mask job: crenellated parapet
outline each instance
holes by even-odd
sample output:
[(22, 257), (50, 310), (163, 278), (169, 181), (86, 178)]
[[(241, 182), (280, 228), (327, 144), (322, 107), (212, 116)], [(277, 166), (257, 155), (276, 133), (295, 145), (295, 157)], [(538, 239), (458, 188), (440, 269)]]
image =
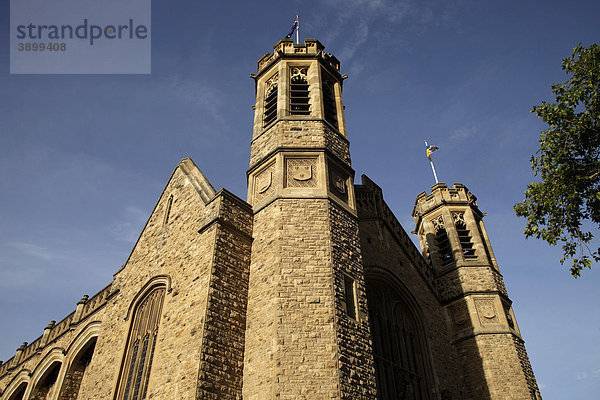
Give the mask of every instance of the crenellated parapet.
[(275, 52), (266, 54), (258, 60), (257, 66), (259, 75), (280, 59), (283, 58), (291, 58), (300, 56), (304, 58), (307, 56), (312, 56), (320, 58), (323, 64), (329, 66), (331, 70), (339, 72), (340, 68), (340, 62), (336, 57), (329, 53), (324, 52), (325, 46), (315, 39), (305, 39), (304, 43), (296, 44), (294, 43), (293, 39), (282, 39), (273, 47)]
[(440, 207), (447, 205), (469, 205), (472, 210), (480, 216), (483, 216), (477, 205), (477, 198), (469, 191), (467, 187), (459, 183), (454, 183), (450, 189), (445, 183), (438, 183), (432, 186), (432, 193), (421, 192), (416, 199), (412, 214), (415, 220), (415, 224), (418, 225), (422, 216), (431, 212)]
[(0, 378), (1, 378), (21, 365), (34, 356), (39, 354), (46, 348), (54, 343), (67, 332), (77, 329), (78, 325), (85, 322), (87, 319), (106, 304), (109, 298), (113, 296), (117, 292), (111, 292), (111, 283), (100, 291), (90, 298), (86, 294), (77, 304), (77, 308), (72, 312), (57, 323), (53, 320), (46, 326), (42, 335), (31, 342), (32, 343), (25, 342), (18, 348), (15, 355), (7, 361), (0, 365)]

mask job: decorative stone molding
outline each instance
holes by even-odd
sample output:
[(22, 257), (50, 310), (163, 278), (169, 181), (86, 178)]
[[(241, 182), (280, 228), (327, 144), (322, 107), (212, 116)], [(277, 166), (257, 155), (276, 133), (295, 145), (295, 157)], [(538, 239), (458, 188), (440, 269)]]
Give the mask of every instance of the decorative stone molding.
[(277, 72), (274, 75), (265, 82), (265, 97), (270, 95), (272, 92), (278, 88), (278, 81), (279, 77)]
[(450, 310), (451, 315), (454, 323), (457, 325), (457, 329), (461, 329), (466, 327), (466, 323), (468, 319), (469, 313), (466, 304), (462, 303), (459, 303), (452, 306)]
[(444, 216), (440, 215), (439, 216), (431, 220), (431, 222), (433, 226), (434, 232), (436, 233), (441, 229), (445, 229), (445, 227), (443, 217)]
[(301, 66), (303, 67), (291, 67), (290, 70), (290, 82), (295, 83), (308, 83), (308, 67), (307, 67)]
[(456, 226), (466, 226), (466, 223), (464, 217), (464, 212), (453, 212), (451, 213), (453, 221)]

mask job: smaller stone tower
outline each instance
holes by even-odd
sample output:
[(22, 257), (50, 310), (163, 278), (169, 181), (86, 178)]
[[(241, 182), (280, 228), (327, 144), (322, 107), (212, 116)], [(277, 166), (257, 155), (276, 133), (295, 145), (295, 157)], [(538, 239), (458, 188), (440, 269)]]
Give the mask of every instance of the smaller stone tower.
[(434, 268), (441, 302), (446, 310), (453, 332), (452, 343), (458, 354), (463, 368), (465, 398), (474, 399), (502, 398), (507, 399), (537, 399), (541, 398), (501, 274), (482, 220), (484, 215), (479, 209), (475, 197), (463, 184), (455, 183), (451, 189), (444, 182), (432, 186), (432, 194), (421, 193), (417, 197), (413, 213), (422, 252)]

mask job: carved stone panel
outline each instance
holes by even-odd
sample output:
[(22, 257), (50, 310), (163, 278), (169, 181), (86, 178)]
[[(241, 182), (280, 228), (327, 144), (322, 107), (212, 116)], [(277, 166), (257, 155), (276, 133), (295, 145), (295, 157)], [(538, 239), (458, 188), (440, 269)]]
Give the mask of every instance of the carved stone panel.
[(348, 176), (346, 173), (335, 167), (330, 165), (329, 168), (329, 188), (330, 192), (343, 201), (348, 202)]
[(317, 158), (286, 158), (286, 187), (317, 187), (318, 182), (317, 173)]
[(255, 202), (259, 202), (275, 193), (275, 184), (274, 179), (275, 167), (275, 163), (272, 163), (264, 169), (255, 176), (254, 183), (254, 198)]
[(475, 304), (477, 312), (481, 325), (497, 324), (500, 322), (499, 319), (495, 304), (494, 299), (476, 299)]
[(465, 329), (473, 327), (470, 320), (469, 311), (466, 303), (461, 301), (454, 304), (449, 307), (449, 311), (452, 321), (453, 325), (453, 329), (456, 333)]

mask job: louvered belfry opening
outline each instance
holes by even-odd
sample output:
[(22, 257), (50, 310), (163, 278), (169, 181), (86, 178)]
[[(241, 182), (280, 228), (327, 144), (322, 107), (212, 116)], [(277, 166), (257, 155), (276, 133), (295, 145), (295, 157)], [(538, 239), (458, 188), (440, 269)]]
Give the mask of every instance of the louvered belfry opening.
[(472, 237), (469, 230), (467, 228), (466, 223), (464, 219), (464, 214), (456, 212), (457, 213), (452, 213), (459, 239), (462, 251), (465, 258), (472, 258), (476, 257), (475, 250), (473, 244)]
[(337, 110), (335, 98), (335, 83), (332, 79), (328, 77), (324, 71), (322, 71), (323, 80), (322, 81), (323, 100), (324, 112), (324, 119), (337, 129), (338, 127)]
[(290, 115), (310, 115), (310, 94), (307, 74), (308, 70), (308, 67), (291, 67), (290, 92)]
[(452, 251), (448, 235), (444, 228), (439, 228), (436, 233), (436, 240), (438, 249), (442, 263), (445, 265), (453, 261)]
[(277, 115), (277, 109), (278, 87), (278, 74), (276, 74), (272, 77), (266, 81), (266, 87), (264, 105), (264, 127), (268, 126), (276, 119)]
[(454, 259), (450, 242), (445, 226), (444, 220), (441, 215), (431, 220), (434, 229), (435, 235), (435, 243), (439, 254), (440, 260), (443, 266), (444, 266), (454, 261)]

